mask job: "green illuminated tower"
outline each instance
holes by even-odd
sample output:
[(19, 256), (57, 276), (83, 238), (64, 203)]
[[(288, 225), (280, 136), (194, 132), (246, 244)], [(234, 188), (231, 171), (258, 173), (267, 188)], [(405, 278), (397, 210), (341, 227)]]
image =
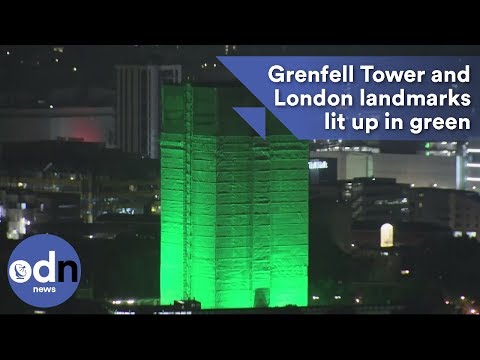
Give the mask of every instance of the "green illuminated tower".
[(194, 87), (188, 86), (167, 86), (163, 88), (163, 132), (161, 138), (161, 243), (160, 294), (161, 304), (171, 304), (176, 299), (198, 299), (204, 308), (245, 308), (261, 306), (307, 305), (308, 290), (308, 145), (292, 136), (275, 118), (267, 116), (267, 139), (263, 140), (232, 110), (233, 106), (258, 106), (257, 102), (243, 89)]

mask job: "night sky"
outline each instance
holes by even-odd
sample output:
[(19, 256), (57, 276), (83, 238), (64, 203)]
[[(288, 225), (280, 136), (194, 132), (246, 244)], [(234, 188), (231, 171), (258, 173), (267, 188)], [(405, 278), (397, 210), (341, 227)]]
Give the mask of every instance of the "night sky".
[[(0, 50), (0, 91), (41, 91), (56, 88), (95, 87), (114, 88), (114, 65), (129, 64), (182, 64), (186, 80), (189, 76), (191, 81), (206, 81), (210, 78), (214, 79), (233, 80), (230, 74), (222, 67), (212, 68), (216, 56), (221, 55), (350, 55), (358, 54), (367, 55), (418, 55), (441, 54), (445, 55), (480, 54), (480, 46), (444, 46), (426, 47), (417, 45), (413, 46), (343, 45), (339, 46), (327, 45), (161, 45), (29, 45), (11, 46), (1, 45)], [(211, 73), (217, 71), (217, 76)], [(210, 66), (202, 67), (206, 63)]]

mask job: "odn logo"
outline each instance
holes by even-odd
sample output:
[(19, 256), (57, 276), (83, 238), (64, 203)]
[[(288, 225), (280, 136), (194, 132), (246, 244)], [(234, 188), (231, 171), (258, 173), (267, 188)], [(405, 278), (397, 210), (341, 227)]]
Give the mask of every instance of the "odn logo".
[(72, 246), (64, 240), (56, 236), (48, 234), (43, 234), (30, 237), (22, 241), (13, 251), (8, 262), (8, 275), (10, 286), (17, 296), (26, 303), (38, 308), (47, 308), (59, 305), (66, 301), (76, 292), (81, 276), (81, 265), (78, 255)]

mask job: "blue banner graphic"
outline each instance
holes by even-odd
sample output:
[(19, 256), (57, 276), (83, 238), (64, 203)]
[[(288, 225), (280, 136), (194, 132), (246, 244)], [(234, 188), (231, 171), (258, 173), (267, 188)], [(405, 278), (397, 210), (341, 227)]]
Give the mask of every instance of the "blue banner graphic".
[[(294, 57), (222, 56), (218, 58), (254, 96), (300, 140), (327, 139), (362, 140), (424, 140), (459, 141), (480, 136), (479, 114), (477, 110), (480, 99), (480, 57), (433, 56), (428, 57)], [(235, 108), (236, 112), (252, 126), (261, 136), (265, 138), (265, 108)]]

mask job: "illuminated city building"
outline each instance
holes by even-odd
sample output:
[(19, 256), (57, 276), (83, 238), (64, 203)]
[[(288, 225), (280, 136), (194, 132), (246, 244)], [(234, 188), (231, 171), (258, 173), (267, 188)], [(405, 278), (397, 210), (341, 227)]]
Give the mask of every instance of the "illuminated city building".
[(352, 219), (359, 221), (368, 221), (372, 220), (379, 221), (407, 221), (411, 220), (411, 210), (409, 200), (409, 194), (410, 186), (403, 184), (398, 184), (394, 179), (374, 178), (356, 178), (344, 183), (343, 199), (351, 203), (352, 213)]
[(480, 140), (477, 138), (473, 138), (468, 141), (454, 142), (449, 142), (445, 141), (439, 142), (428, 142), (424, 143), (424, 155), (430, 157), (434, 156), (453, 157), (455, 160), (455, 169), (456, 189), (461, 190), (476, 191), (477, 193), (480, 189)]
[(413, 218), (416, 221), (426, 222), (441, 225), (448, 225), (455, 237), (467, 236), (474, 239), (480, 231), (480, 198), (479, 194), (473, 191), (461, 191), (430, 188), (417, 188), (410, 191), (410, 200), (412, 206)]
[[(435, 187), (449, 189), (453, 189), (457, 188), (457, 158), (454, 156), (426, 156), (422, 153), (414, 154), (381, 153), (375, 152), (333, 150), (320, 152), (314, 151), (310, 151), (310, 161), (336, 159), (337, 180), (351, 180), (355, 178), (389, 178), (396, 179), (397, 183), (404, 184), (414, 187)], [(335, 166), (334, 163), (328, 166)]]
[(160, 214), (160, 171), (158, 161), (154, 160), (136, 158), (112, 149), (107, 149), (104, 144), (75, 141), (38, 141), (36, 142), (16, 142), (0, 144), (0, 161), (2, 165), (0, 172), (0, 221), (7, 226), (5, 237), (16, 240), (21, 239), (26, 235), (33, 225), (51, 222), (80, 221), (92, 224), (98, 216), (106, 213), (113, 214), (139, 215)]
[(297, 140), (271, 116), (267, 114), (267, 139), (263, 140), (233, 111), (232, 107), (257, 103), (241, 89), (231, 88), (192, 87), (187, 86), (164, 86), (163, 91), (163, 132), (161, 138), (161, 225), (160, 298), (162, 304), (170, 304), (179, 299), (195, 299), (201, 302), (203, 308), (234, 308), (271, 307), (291, 305), (306, 306), (308, 290), (308, 144)]
[(476, 139), (473, 139), (464, 143), (458, 150), (463, 156), (459, 160), (457, 172), (457, 176), (459, 180), (459, 189), (462, 189), (479, 192), (480, 188), (480, 140)]

